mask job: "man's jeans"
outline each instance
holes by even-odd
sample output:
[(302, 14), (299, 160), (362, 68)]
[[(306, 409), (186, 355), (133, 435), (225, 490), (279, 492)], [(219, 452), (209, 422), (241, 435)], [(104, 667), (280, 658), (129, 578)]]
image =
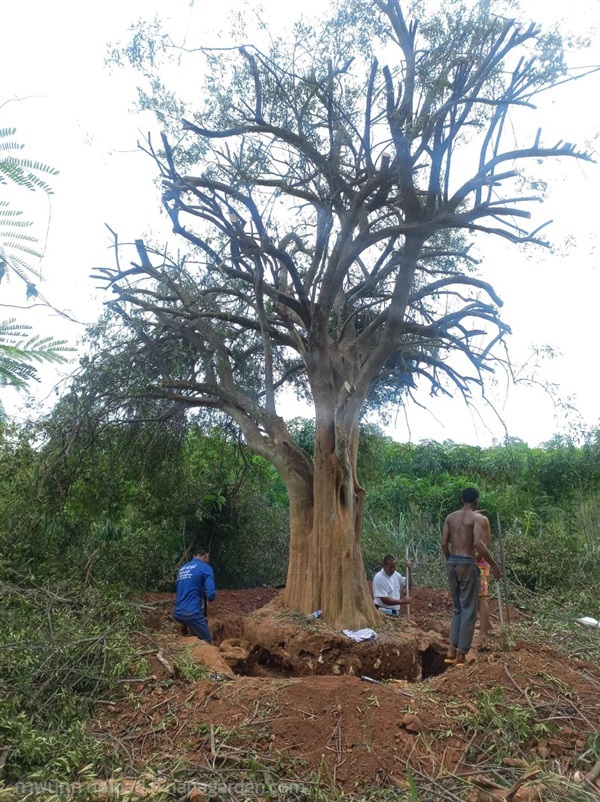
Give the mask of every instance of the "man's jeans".
[(447, 563), (447, 572), (454, 609), (454, 613), (450, 630), (449, 641), (459, 652), (466, 654), (471, 647), (477, 615), (480, 572), (475, 560), (454, 560), (450, 559)]
[(212, 640), (206, 619), (200, 612), (195, 615), (190, 617), (183, 617), (181, 616), (175, 617), (175, 620), (186, 625), (192, 634), (193, 634), (200, 639), (212, 644)]

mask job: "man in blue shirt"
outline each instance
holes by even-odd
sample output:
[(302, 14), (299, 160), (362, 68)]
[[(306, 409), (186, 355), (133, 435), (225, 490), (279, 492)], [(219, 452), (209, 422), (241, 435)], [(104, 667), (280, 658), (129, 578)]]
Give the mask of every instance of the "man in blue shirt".
[(212, 568), (208, 565), (209, 553), (206, 549), (198, 549), (193, 559), (187, 563), (179, 570), (174, 611), (173, 616), (176, 621), (186, 625), (189, 630), (201, 640), (212, 643), (211, 636), (203, 609), (203, 598), (213, 601), (216, 597), (215, 583)]

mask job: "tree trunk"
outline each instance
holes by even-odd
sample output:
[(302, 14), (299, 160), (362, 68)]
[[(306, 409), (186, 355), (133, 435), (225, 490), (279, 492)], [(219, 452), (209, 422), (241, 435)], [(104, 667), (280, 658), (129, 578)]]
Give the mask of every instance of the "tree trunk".
[(361, 549), (361, 534), (364, 493), (356, 478), (356, 462), (358, 442), (358, 427), (354, 426), (342, 446), (336, 440), (333, 413), (323, 420), (317, 415), (315, 438), (314, 473), (312, 503), (308, 506), (299, 488), (289, 487), (291, 530), (290, 558), (284, 603), (291, 609), (307, 614), (320, 608), (327, 623), (336, 628), (356, 629), (374, 626), (380, 620), (367, 584)]
[(314, 514), (313, 487), (301, 481), (287, 481), (286, 485), (288, 494), (290, 511), (290, 544), (288, 569), (284, 599), (285, 607), (306, 614), (319, 610), (317, 592), (316, 575), (309, 556), (316, 553), (316, 533), (313, 527)]

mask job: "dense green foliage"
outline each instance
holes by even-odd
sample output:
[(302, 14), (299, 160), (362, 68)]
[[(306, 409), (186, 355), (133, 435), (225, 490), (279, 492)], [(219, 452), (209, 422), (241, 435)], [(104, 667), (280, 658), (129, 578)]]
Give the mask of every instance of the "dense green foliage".
[[(496, 538), (499, 520), (505, 542), (507, 574), (530, 591), (541, 592), (551, 591), (556, 597), (576, 602), (579, 597), (585, 609), (600, 614), (598, 587), (600, 583), (600, 431), (591, 432), (580, 446), (567, 439), (558, 437), (543, 447), (533, 448), (518, 439), (488, 448), (431, 441), (414, 444), (396, 443), (383, 436), (376, 427), (365, 426), (362, 430), (358, 472), (368, 493), (363, 537), (363, 553), (368, 574), (372, 575), (378, 568), (383, 554), (390, 551), (419, 560), (420, 583), (437, 585), (445, 581), (440, 553), (440, 533), (445, 517), (458, 506), (461, 488), (470, 485), (478, 487)], [(311, 423), (297, 420), (291, 427), (299, 443), (310, 452), (312, 446)], [(493, 542), (494, 549), (498, 554), (498, 542)]]
[(102, 588), (92, 588), (75, 584), (73, 580), (49, 587), (32, 582), (32, 578), (15, 575), (14, 581), (0, 580), (0, 600), (3, 612), (0, 623), (0, 741), (7, 752), (3, 779), (8, 782), (51, 778), (56, 781), (67, 781), (83, 771), (93, 773), (109, 767), (108, 756), (101, 743), (87, 732), (86, 722), (94, 702), (115, 688), (118, 678), (134, 673), (140, 666), (140, 660), (134, 661), (134, 648), (130, 635), (134, 620), (130, 607)]
[[(238, 441), (234, 430), (180, 417), (159, 423), (99, 425), (64, 401), (46, 421), (19, 431), (5, 427), (0, 446), (0, 520), (1, 568), (11, 567), (40, 576), (60, 576), (66, 564), (83, 582), (106, 581), (125, 589), (171, 589), (177, 566), (193, 547), (206, 544), (211, 550), (218, 583), (222, 588), (280, 584), (285, 578), (288, 537), (287, 501), (283, 484), (272, 468)], [(384, 436), (375, 426), (363, 427), (358, 470), (367, 493), (363, 543), (365, 562), (369, 576), (377, 569), (383, 553), (391, 551), (418, 558), (421, 583), (436, 584), (443, 580), (438, 538), (445, 516), (457, 507), (461, 487), (477, 485), (496, 536), (499, 520), (504, 534), (509, 575), (531, 591), (552, 591), (556, 597), (593, 594), (600, 576), (600, 434), (594, 431), (581, 446), (558, 438), (540, 449), (515, 441), (488, 448), (443, 443), (399, 444)], [(290, 426), (300, 446), (312, 451), (312, 423), (297, 419)]]
[(83, 582), (108, 581), (116, 586), (132, 590), (172, 588), (178, 564), (194, 548), (203, 544), (211, 549), (220, 586), (252, 586), (284, 581), (288, 525), (285, 493), (278, 477), (267, 463), (237, 443), (232, 433), (218, 427), (205, 434), (194, 421), (187, 427), (180, 421), (152, 427), (115, 425), (102, 430), (77, 418), (69, 419), (68, 410), (60, 406), (46, 423), (24, 430), (4, 429), (0, 451), (0, 483), (2, 487), (0, 544), (5, 566), (12, 565), (45, 577), (61, 577), (66, 564)]

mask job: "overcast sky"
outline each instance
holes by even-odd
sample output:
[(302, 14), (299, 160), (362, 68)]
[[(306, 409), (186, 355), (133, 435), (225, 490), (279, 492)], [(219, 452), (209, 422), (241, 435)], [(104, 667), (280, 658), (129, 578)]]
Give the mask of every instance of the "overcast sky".
[[(118, 231), (123, 242), (151, 232), (154, 238), (166, 231), (151, 161), (135, 147), (148, 130), (158, 135), (159, 127), (152, 117), (135, 112), (136, 76), (126, 71), (110, 71), (105, 65), (108, 44), (127, 39), (127, 27), (141, 18), (152, 19), (156, 14), (182, 36), (198, 39), (201, 32), (226, 39), (229, 14), (241, 5), (235, 0), (222, 0), (217, 4), (203, 0), (106, 0), (102, 5), (78, 0), (20, 0), (3, 9), (3, 42), (0, 51), (0, 128), (15, 126), (30, 158), (48, 162), (61, 171), (55, 180), (47, 245), (42, 267), (45, 280), (41, 288), (46, 297), (82, 323), (71, 323), (38, 309), (26, 312), (6, 305), (25, 306), (24, 291), (16, 281), (0, 285), (0, 318), (17, 315), (45, 333), (53, 333), (76, 343), (86, 324), (95, 321), (107, 296), (88, 277), (94, 266), (112, 264), (105, 222)], [(459, 399), (449, 401), (419, 396), (429, 411), (412, 406), (398, 414), (389, 430), (400, 440), (445, 439), (484, 445), (509, 433), (535, 445), (581, 421), (590, 427), (599, 423), (597, 380), (595, 373), (597, 305), (600, 298), (596, 197), (600, 174), (598, 166), (568, 160), (543, 168), (551, 193), (540, 214), (554, 222), (548, 233), (556, 249), (524, 252), (490, 241), (482, 267), (483, 277), (492, 282), (505, 302), (503, 315), (514, 331), (508, 342), (516, 364), (526, 361), (537, 347), (548, 344), (561, 355), (543, 362), (536, 375), (540, 383), (557, 384), (561, 399), (571, 398), (580, 415), (556, 409), (545, 390), (522, 386), (507, 390), (503, 381), (489, 392), (504, 423), (486, 403), (479, 401), (471, 411)], [(532, 118), (532, 126), (542, 125), (547, 143), (563, 139), (598, 148), (600, 77), (596, 75), (547, 94)], [(593, 48), (568, 55), (570, 67), (600, 64), (599, 38), (600, 0), (572, 0), (568, 5), (526, 0), (521, 7), (532, 18), (543, 23), (561, 22), (561, 30), (594, 36)], [(284, 25), (289, 4), (276, 0), (263, 1), (264, 17), (275, 25)], [(30, 215), (42, 220), (41, 232), (45, 231), (48, 203), (30, 198)], [(52, 392), (57, 373), (46, 371), (39, 398)], [(323, 8), (323, 2), (303, 2), (302, 8), (307, 15)], [(521, 377), (534, 367), (533, 357)]]

